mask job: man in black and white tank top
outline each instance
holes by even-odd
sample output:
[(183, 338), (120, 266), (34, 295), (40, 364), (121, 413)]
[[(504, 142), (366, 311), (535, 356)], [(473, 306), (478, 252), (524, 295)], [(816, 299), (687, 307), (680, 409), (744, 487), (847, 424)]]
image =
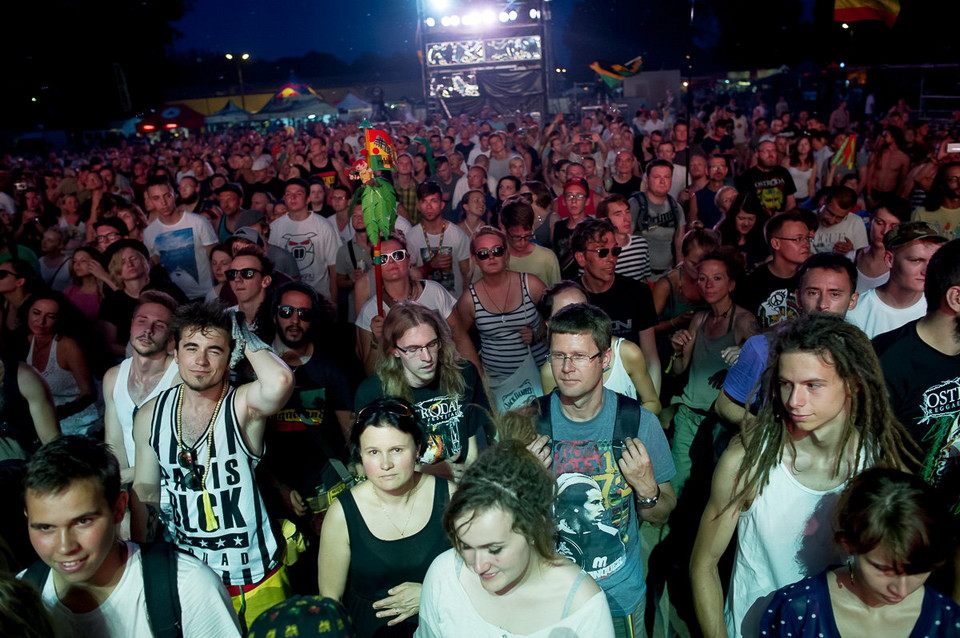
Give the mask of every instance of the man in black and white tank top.
[[(281, 561), (282, 539), (273, 529), (253, 472), (261, 457), (267, 417), (277, 412), (288, 400), (295, 384), (290, 369), (247, 328), (245, 318), (222, 310), (219, 306), (196, 303), (179, 308), (171, 322), (180, 377), (183, 383), (160, 394), (140, 409), (134, 422), (136, 460), (131, 508), (133, 537), (140, 542), (150, 540), (156, 532), (156, 515), (162, 499), (173, 508), (170, 532), (177, 547), (203, 560), (220, 575), (247, 626), (260, 612), (285, 599), (290, 592), (289, 581)], [(235, 388), (229, 384), (229, 368), (238, 362), (241, 353), (247, 357), (257, 380)]]

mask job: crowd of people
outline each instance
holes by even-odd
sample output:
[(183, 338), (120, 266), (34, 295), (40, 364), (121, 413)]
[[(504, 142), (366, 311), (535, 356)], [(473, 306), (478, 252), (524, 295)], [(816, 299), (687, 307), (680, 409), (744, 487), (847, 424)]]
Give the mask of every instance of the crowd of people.
[(708, 636), (960, 635), (960, 497), (960, 153), (949, 152), (957, 132), (915, 118), (904, 101), (858, 120), (841, 101), (831, 113), (730, 103), (698, 104), (686, 114), (669, 98), (660, 108), (631, 115), (602, 110), (539, 121), (531, 115), (432, 118), (427, 122), (385, 124), (397, 152), (396, 170), (379, 172), (396, 194), (396, 225), (388, 235), (371, 238), (351, 167), (363, 157), (364, 131), (350, 122), (141, 139), (79, 151), (0, 159), (0, 480), (6, 483), (0, 563), (33, 590), (0, 576), (0, 626), (41, 636), (165, 635), (172, 624), (189, 636), (267, 635), (283, 625), (330, 636), (643, 636), (653, 631)]

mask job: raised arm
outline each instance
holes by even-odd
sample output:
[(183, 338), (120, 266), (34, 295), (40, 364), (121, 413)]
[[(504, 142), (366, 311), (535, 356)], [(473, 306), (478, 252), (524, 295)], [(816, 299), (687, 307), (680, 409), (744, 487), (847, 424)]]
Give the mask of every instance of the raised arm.
[(295, 386), (293, 374), (288, 366), (274, 353), (268, 348), (252, 350), (255, 346), (248, 342), (245, 349), (245, 355), (252, 367), (256, 380), (240, 387), (237, 392), (236, 406), (240, 422), (241, 433), (248, 448), (255, 454), (262, 453), (264, 435), (267, 417), (277, 413), (287, 402), (292, 394)]

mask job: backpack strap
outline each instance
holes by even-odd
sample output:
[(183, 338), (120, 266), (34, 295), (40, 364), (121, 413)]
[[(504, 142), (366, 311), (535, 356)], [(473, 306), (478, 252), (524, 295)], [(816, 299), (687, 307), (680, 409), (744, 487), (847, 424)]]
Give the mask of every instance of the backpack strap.
[(148, 619), (155, 638), (181, 638), (183, 634), (182, 621), (182, 613), (178, 589), (177, 570), (178, 564), (176, 551), (170, 543), (162, 542), (140, 545), (143, 572), (144, 590)]
[(648, 201), (644, 192), (638, 190), (629, 198), (637, 202), (638, 208), (636, 216), (635, 229), (641, 233), (647, 231), (649, 227), (648, 210)]
[(358, 263), (355, 255), (353, 249), (353, 239), (347, 241), (347, 253), (352, 263), (354, 270), (358, 269)]
[(618, 403), (612, 439), (617, 453), (617, 462), (622, 454), (624, 439), (628, 437), (635, 438), (637, 434), (637, 430), (640, 418), (640, 406), (638, 402), (622, 394), (616, 393)]
[(538, 434), (545, 435), (553, 439), (553, 426), (550, 415), (551, 405), (551, 399), (553, 392), (549, 394), (541, 396), (536, 399), (538, 409), (536, 430)]

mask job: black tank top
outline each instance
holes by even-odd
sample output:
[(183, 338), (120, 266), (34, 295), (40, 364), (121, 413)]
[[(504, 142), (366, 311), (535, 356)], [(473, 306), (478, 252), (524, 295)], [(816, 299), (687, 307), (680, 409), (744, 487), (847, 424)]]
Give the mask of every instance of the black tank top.
[(364, 521), (351, 492), (344, 492), (339, 498), (344, 514), (350, 540), (351, 559), (344, 601), (360, 638), (412, 637), (418, 625), (418, 616), (392, 627), (385, 624), (393, 617), (378, 619), (371, 603), (388, 597), (387, 590), (405, 582), (422, 583), (427, 570), (434, 559), (451, 547), (441, 526), (442, 515), (449, 497), (447, 481), (433, 478), (435, 483), (433, 506), (430, 518), (422, 529), (409, 537), (391, 541), (381, 540), (372, 534)]
[(31, 417), (27, 403), (20, 391), (18, 379), (19, 363), (11, 357), (3, 357), (3, 384), (0, 390), (0, 437), (15, 439), (28, 453), (35, 450), (40, 445)]

